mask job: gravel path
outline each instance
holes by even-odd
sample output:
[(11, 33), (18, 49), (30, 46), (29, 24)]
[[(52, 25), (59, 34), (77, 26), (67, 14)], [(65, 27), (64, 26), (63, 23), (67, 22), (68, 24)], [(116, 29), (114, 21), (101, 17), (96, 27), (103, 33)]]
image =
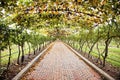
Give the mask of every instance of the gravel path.
[(33, 67), (31, 68), (29, 72), (27, 72), (21, 80), (102, 80), (100, 75), (91, 68), (82, 60), (77, 56), (70, 50), (61, 42), (55, 42), (55, 44), (53, 46), (47, 53), (42, 60), (39, 61), (41, 62), (37, 62), (37, 64)]

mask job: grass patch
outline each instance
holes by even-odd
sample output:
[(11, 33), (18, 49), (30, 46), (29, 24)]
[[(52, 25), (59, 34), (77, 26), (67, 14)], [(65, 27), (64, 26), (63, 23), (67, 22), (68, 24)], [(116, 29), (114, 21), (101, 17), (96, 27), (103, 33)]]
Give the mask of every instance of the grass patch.
[[(6, 56), (1, 58), (1, 63), (2, 65), (6, 65), (8, 62), (9, 56), (9, 52), (7, 48), (6, 50), (2, 51), (1, 56)], [(18, 49), (17, 45), (12, 45), (11, 48), (12, 55), (11, 56), (11, 62), (12, 62), (17, 59), (18, 55)], [(28, 54), (29, 53), (28, 46), (29, 45), (25, 44), (24, 49), (24, 54)], [(31, 51), (33, 51), (32, 48)], [(23, 54), (19, 55), (22, 56), (22, 55)], [(7, 55), (8, 55), (8, 56), (7, 57)]]
[[(108, 62), (112, 65), (116, 67), (120, 67), (120, 48), (115, 47), (114, 43), (113, 45), (112, 43), (109, 48), (107, 60), (106, 58), (107, 63)], [(96, 45), (95, 45), (92, 52), (91, 53), (92, 56), (98, 57), (98, 53), (97, 50)], [(99, 45), (100, 52), (102, 52), (103, 51), (105, 46), (103, 45)], [(88, 54), (89, 49), (88, 47), (87, 49), (85, 45), (83, 48), (83, 51), (86, 51)], [(78, 49), (78, 44), (77, 47)], [(77, 44), (77, 43), (76, 42), (76, 44)], [(101, 57), (101, 59), (102, 59), (102, 58)]]

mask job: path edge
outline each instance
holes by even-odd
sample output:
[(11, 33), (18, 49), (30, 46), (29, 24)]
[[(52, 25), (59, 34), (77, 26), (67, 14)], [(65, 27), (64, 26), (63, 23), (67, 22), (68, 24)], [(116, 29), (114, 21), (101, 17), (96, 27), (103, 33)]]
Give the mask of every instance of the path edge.
[(96, 65), (89, 61), (79, 53), (76, 51), (71, 47), (65, 43), (63, 44), (66, 46), (79, 57), (86, 63), (94, 69), (100, 74), (104, 77), (106, 78), (104, 79), (111, 80), (115, 80), (115, 79), (105, 72), (101, 69), (96, 66)]
[(30, 68), (32, 67), (35, 62), (37, 62), (38, 59), (50, 48), (53, 44), (53, 42), (49, 44), (50, 45), (46, 47), (48, 48), (45, 48), (42, 52), (38, 53), (40, 54), (36, 56), (33, 60), (29, 62), (30, 63), (26, 65), (15, 77), (14, 76), (12, 80), (20, 80), (20, 79), (29, 69)]

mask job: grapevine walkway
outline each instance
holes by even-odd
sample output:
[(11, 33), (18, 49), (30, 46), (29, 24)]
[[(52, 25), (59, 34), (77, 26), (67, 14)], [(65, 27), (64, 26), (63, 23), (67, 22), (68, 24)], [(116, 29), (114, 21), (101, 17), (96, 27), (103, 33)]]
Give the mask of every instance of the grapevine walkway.
[(59, 41), (55, 42), (51, 49), (48, 50), (44, 56), (42, 60), (40, 57), (41, 60), (35, 64), (34, 63), (34, 67), (33, 67), (27, 72), (25, 74), (22, 78), (21, 80), (102, 80), (102, 77), (92, 68), (87, 64), (80, 58), (67, 47), (62, 43), (62, 42)]

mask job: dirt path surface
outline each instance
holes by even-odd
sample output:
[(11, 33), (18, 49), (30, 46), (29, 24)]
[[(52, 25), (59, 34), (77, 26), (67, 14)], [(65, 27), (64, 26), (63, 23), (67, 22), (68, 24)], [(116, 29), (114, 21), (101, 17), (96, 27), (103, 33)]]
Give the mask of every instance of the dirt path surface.
[(40, 62), (36, 62), (38, 63), (28, 71), (30, 72), (27, 72), (21, 80), (102, 80), (100, 75), (91, 68), (82, 60), (71, 51), (61, 42), (55, 42), (55, 44), (53, 46), (44, 57)]

